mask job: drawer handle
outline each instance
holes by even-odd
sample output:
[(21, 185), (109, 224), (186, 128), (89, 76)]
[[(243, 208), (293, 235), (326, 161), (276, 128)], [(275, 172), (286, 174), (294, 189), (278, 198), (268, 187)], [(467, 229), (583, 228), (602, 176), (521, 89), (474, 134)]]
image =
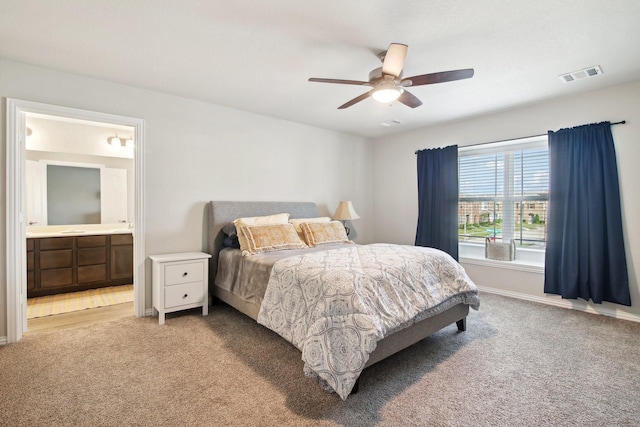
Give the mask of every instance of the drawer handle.
[(182, 276), (185, 277), (188, 275), (188, 272), (184, 272)]
[(188, 294), (184, 294), (183, 299), (187, 298), (188, 296)]

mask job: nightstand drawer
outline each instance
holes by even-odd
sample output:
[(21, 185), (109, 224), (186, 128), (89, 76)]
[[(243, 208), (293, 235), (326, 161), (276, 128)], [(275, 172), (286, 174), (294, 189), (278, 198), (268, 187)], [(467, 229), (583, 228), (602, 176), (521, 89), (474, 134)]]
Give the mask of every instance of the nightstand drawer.
[(165, 266), (165, 285), (172, 285), (200, 281), (204, 280), (204, 261), (198, 261), (196, 262), (183, 263), (168, 265)]
[(188, 283), (170, 286), (166, 286), (164, 289), (165, 308), (170, 308), (190, 304), (203, 302), (204, 298), (204, 290), (203, 281), (198, 282)]

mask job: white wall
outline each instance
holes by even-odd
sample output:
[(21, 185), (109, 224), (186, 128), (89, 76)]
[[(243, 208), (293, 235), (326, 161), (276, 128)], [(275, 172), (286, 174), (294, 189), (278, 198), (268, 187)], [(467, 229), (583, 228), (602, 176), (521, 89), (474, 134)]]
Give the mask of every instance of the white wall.
[[(13, 98), (145, 119), (145, 195), (146, 255), (178, 251), (198, 251), (206, 248), (205, 223), (205, 203), (211, 199), (232, 200), (310, 201), (318, 203), (322, 214), (332, 214), (340, 200), (351, 199), (362, 219), (352, 223), (356, 240), (363, 243), (372, 242), (371, 151), (367, 139), (240, 111), (193, 100), (148, 91), (62, 72), (0, 60), (1, 138), (3, 148), (0, 155), (0, 271), (6, 271), (6, 98)], [(0, 277), (0, 337), (6, 336), (6, 278), (3, 273)], [(151, 300), (150, 270), (147, 265), (146, 301), (149, 308)]]
[[(383, 138), (374, 141), (373, 163), (374, 207), (376, 213), (374, 225), (374, 241), (413, 244), (417, 221), (417, 178), (415, 150), (446, 146), (454, 144), (461, 146), (478, 143), (536, 135), (552, 130), (608, 120), (612, 122), (626, 120), (627, 124), (612, 127), (617, 153), (621, 190), (623, 220), (632, 304), (631, 308), (607, 303), (601, 305), (585, 304), (580, 300), (570, 303), (576, 308), (594, 311), (607, 310), (640, 319), (640, 287), (638, 281), (640, 274), (640, 192), (637, 187), (640, 182), (640, 81), (634, 82), (512, 109), (499, 113), (417, 130)], [(479, 286), (490, 287), (504, 293), (517, 292), (537, 300), (560, 304), (559, 297), (544, 295), (543, 290), (543, 275), (467, 264), (463, 263), (470, 276)]]

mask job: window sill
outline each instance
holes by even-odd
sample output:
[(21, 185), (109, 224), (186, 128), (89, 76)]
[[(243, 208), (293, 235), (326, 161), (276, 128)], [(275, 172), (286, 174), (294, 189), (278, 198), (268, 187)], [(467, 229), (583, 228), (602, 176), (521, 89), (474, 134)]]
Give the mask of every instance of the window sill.
[(459, 255), (460, 263), (505, 269), (521, 271), (542, 274), (544, 273), (544, 251), (518, 248), (516, 252), (516, 260), (512, 261), (502, 261), (487, 259), (484, 256), (484, 246), (475, 244), (463, 243), (459, 243)]

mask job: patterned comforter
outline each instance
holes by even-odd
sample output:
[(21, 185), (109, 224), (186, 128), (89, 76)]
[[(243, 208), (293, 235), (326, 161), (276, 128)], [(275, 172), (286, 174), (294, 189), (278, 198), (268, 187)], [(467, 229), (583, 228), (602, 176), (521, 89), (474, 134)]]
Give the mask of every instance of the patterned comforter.
[(459, 303), (468, 304), (476, 310), (479, 305), (477, 289), (462, 267), (446, 253), (430, 248), (384, 244), (352, 245), (342, 248), (294, 256), (277, 261), (273, 266), (258, 318), (258, 322), (278, 333), (301, 350), (307, 376), (318, 379), (326, 389), (334, 391), (344, 400), (348, 396), (377, 342), (388, 334), (446, 310)]

